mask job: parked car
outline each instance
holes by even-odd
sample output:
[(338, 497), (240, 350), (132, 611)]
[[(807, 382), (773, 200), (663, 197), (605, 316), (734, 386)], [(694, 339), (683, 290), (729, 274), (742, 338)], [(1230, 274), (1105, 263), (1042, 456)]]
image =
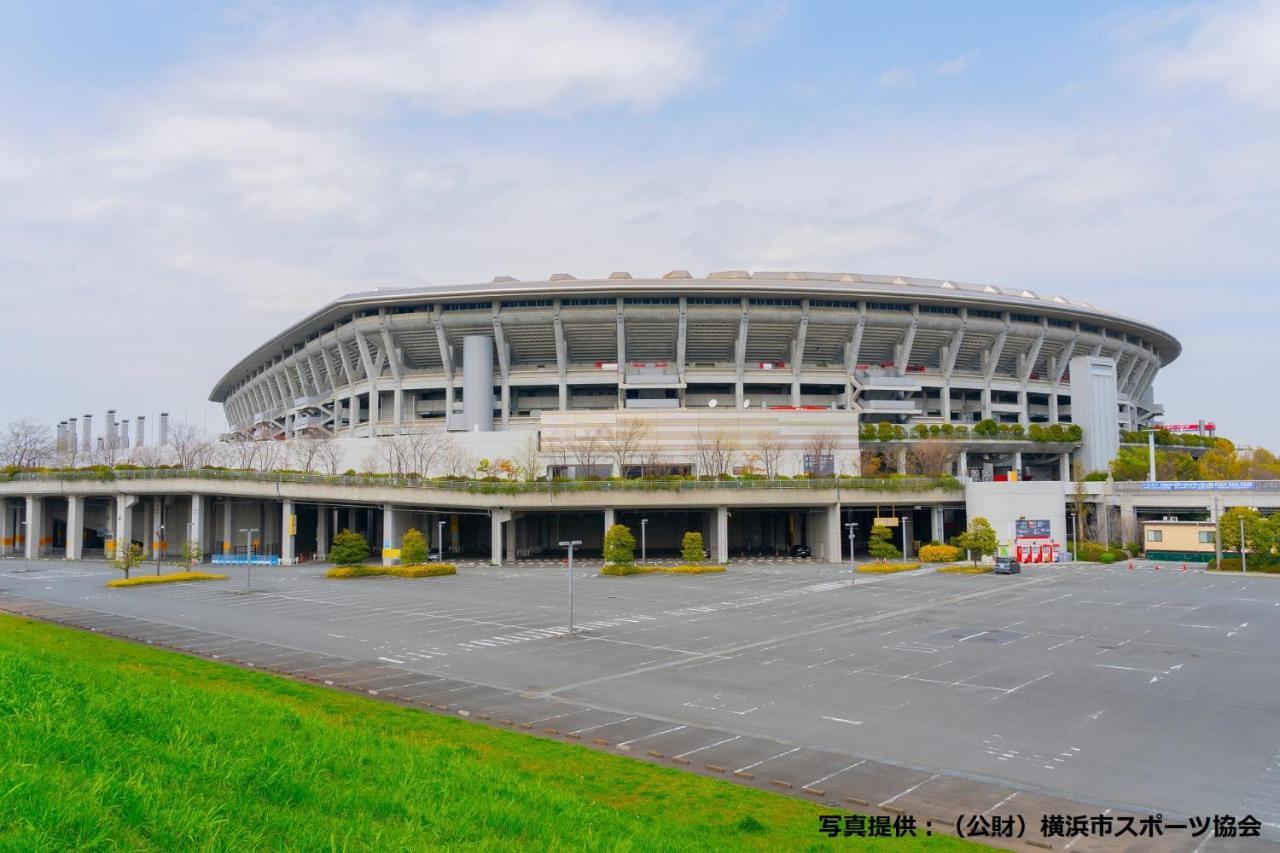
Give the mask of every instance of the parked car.
[(807, 545), (801, 544), (791, 546), (790, 553), (793, 558), (810, 558), (812, 555), (811, 550)]
[(1020, 573), (1021, 569), (1020, 563), (1012, 557), (1004, 556), (998, 556), (995, 560), (994, 572), (998, 574), (1011, 574)]

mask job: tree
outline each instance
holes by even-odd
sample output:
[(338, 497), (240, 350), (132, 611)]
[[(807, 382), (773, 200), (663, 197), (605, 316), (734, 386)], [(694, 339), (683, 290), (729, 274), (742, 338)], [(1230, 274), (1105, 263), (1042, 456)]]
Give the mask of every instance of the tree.
[(289, 451), (289, 467), (302, 471), (308, 474), (312, 473), (318, 463), (320, 450), (319, 443), (321, 439), (307, 437), (296, 439), (290, 443)]
[(214, 449), (204, 432), (193, 424), (178, 421), (169, 432), (169, 441), (174, 453), (176, 462), (180, 467), (188, 469), (199, 468), (210, 463)]
[(776, 434), (767, 434), (756, 440), (756, 454), (762, 468), (765, 478), (771, 480), (776, 479), (779, 473), (786, 448), (786, 443)]
[(618, 477), (626, 477), (630, 465), (649, 437), (649, 426), (647, 421), (640, 418), (619, 416), (614, 423), (603, 435), (606, 456), (615, 464)]
[(9, 423), (0, 437), (0, 465), (21, 468), (35, 468), (49, 464), (55, 456), (56, 444), (52, 430), (48, 426), (33, 419), (25, 419)]
[(955, 461), (958, 454), (948, 443), (933, 441), (920, 441), (907, 450), (907, 473), (932, 477), (937, 477), (950, 473), (950, 467)]
[(699, 430), (696, 435), (694, 445), (699, 474), (721, 479), (731, 473), (738, 453), (738, 442), (725, 429), (718, 429), (713, 434), (706, 435)]
[(594, 428), (589, 427), (572, 431), (564, 440), (567, 448), (574, 458), (575, 466), (575, 474), (577, 478), (590, 478), (595, 477), (595, 467), (603, 453), (604, 447), (600, 432)]
[(529, 436), (524, 443), (517, 448), (513, 460), (520, 478), (526, 481), (532, 481), (537, 479), (541, 470), (539, 455), (537, 434), (535, 433)]
[(804, 446), (804, 466), (806, 474), (812, 477), (829, 477), (834, 475), (834, 453), (838, 444), (837, 436), (829, 432), (819, 432), (810, 436)]
[(1241, 544), (1241, 522), (1244, 521), (1244, 546), (1251, 554), (1269, 554), (1275, 544), (1275, 526), (1261, 516), (1257, 510), (1250, 507), (1230, 507), (1221, 514), (1219, 522), (1219, 534), (1223, 551), (1240, 553)]
[(341, 449), (337, 439), (330, 437), (314, 438), (316, 449), (317, 466), (326, 473), (332, 475), (338, 475), (341, 461)]
[(634, 554), (636, 542), (635, 537), (627, 526), (620, 524), (615, 524), (607, 530), (604, 539), (604, 559), (606, 563), (619, 564), (629, 564), (634, 562)]
[(1214, 447), (1203, 454), (1199, 461), (1199, 478), (1207, 480), (1233, 480), (1242, 479), (1247, 476), (1250, 467), (1248, 461), (1239, 457), (1235, 451)]
[(869, 537), (868, 552), (872, 557), (882, 561), (901, 556), (901, 553), (892, 541), (893, 532), (890, 528), (880, 525), (874, 525), (871, 530)]
[(681, 543), (681, 558), (686, 563), (696, 565), (704, 559), (706, 554), (702, 534), (695, 531), (689, 531), (683, 535)]
[(859, 473), (861, 477), (877, 477), (882, 473), (885, 467), (884, 456), (881, 452), (872, 450), (860, 450)]
[(181, 554), (181, 558), (184, 563), (189, 566), (194, 566), (198, 564), (202, 561), (202, 550), (199, 544), (193, 541), (188, 541), (183, 543)]
[(144, 560), (144, 552), (142, 546), (137, 543), (129, 543), (125, 548), (121, 542), (115, 549), (115, 556), (110, 562), (112, 567), (124, 572), (125, 578), (129, 578), (130, 570), (142, 564)]
[(341, 566), (352, 566), (362, 564), (369, 556), (369, 547), (363, 536), (348, 529), (344, 529), (334, 537), (328, 553), (329, 559), (334, 563)]
[(1072, 497), (1075, 513), (1075, 532), (1077, 540), (1082, 539), (1082, 533), (1088, 521), (1088, 506), (1086, 502), (1088, 495), (1083, 464), (1078, 461), (1073, 464), (1073, 481)]
[(996, 533), (986, 518), (976, 517), (971, 520), (967, 530), (960, 534), (956, 540), (957, 546), (968, 551), (975, 566), (978, 558), (973, 555), (983, 556), (995, 553), (998, 543)]
[(408, 565), (424, 564), (427, 560), (427, 547), (425, 539), (422, 533), (416, 529), (412, 528), (405, 531), (402, 541), (400, 555), (401, 563)]

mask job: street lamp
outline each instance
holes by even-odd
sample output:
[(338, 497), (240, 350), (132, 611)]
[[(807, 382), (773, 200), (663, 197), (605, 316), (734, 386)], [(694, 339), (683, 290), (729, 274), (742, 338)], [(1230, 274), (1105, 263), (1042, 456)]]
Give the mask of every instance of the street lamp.
[(1242, 568), (1242, 572), (1247, 572), (1247, 558), (1245, 552), (1245, 521), (1243, 512), (1240, 517), (1240, 552)]
[(574, 547), (582, 544), (581, 540), (567, 540), (565, 541), (560, 541), (559, 545), (568, 549), (568, 557), (567, 561), (568, 569), (568, 604), (569, 608), (568, 631), (570, 637), (574, 635), (573, 612), (573, 563)]
[(902, 551), (904, 559), (908, 557), (907, 538), (907, 526), (910, 516), (904, 515), (900, 517), (900, 521), (902, 530)]
[(28, 537), (30, 533), (29, 525), (27, 520), (23, 519), (19, 524), (26, 529), (23, 534), (22, 538), (23, 542), (22, 552), (23, 556), (23, 567), (22, 571), (25, 573), (29, 571), (29, 565), (27, 555), (27, 547)]
[(252, 535), (258, 533), (260, 529), (254, 528), (241, 528), (239, 532), (245, 534), (246, 540), (246, 566), (247, 570), (246, 581), (246, 592), (251, 589), (252, 546)]
[(1077, 559), (1078, 549), (1078, 539), (1077, 518), (1075, 512), (1071, 512), (1069, 517), (1071, 521), (1071, 533), (1073, 544), (1072, 558), (1073, 560)]
[(446, 522), (443, 520), (438, 520), (437, 525), (437, 562), (443, 562), (443, 551), (444, 547), (443, 530)]
[(848, 533), (850, 552), (851, 571), (850, 582), (851, 587), (855, 586), (856, 576), (856, 553), (855, 538), (858, 525), (856, 522), (849, 522), (844, 525)]
[(640, 520), (641, 532), (641, 563), (646, 562), (646, 529), (648, 522), (648, 518), (643, 518)]
[(159, 538), (153, 544), (153, 548), (155, 553), (156, 567), (156, 575), (160, 576), (161, 560), (161, 544), (164, 540), (164, 534), (165, 526), (161, 522), (156, 532)]

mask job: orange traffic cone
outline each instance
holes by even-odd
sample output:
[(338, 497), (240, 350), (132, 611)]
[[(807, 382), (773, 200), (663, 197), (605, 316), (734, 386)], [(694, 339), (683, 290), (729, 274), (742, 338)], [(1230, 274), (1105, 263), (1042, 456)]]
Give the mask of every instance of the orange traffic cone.
[(1158, 563), (1157, 562), (1154, 566), (1154, 569), (1158, 571), (1159, 569), (1160, 571), (1160, 567)]
[(1187, 571), (1187, 564), (1184, 562), (1182, 565), (1181, 569), (1183, 572)]
[(1133, 570), (1134, 566), (1132, 560), (1129, 560), (1128, 563), (1127, 567), (1129, 570)]

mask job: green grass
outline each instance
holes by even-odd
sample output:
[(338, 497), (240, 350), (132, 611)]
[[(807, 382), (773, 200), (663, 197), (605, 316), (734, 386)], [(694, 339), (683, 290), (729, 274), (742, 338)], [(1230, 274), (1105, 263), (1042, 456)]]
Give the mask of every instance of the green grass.
[[(292, 849), (417, 849), (432, 848), (578, 850), (830, 849), (832, 841), (817, 834), (818, 814), (838, 810), (574, 746), (509, 732), (79, 631), (0, 615), (0, 849)], [(882, 848), (977, 849), (966, 842), (938, 838), (871, 843)]]

